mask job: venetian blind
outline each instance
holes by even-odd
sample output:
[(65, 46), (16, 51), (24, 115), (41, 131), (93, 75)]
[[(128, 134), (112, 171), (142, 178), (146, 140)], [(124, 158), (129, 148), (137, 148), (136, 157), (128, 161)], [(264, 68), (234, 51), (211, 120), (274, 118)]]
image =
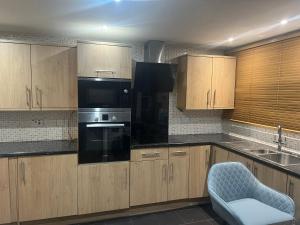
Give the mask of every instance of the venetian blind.
[(276, 126), (280, 124), (285, 128), (293, 130), (300, 130), (300, 37), (286, 40), (254, 48), (236, 53), (237, 60), (235, 109), (231, 112), (227, 112), (226, 116), (235, 120), (271, 126)]

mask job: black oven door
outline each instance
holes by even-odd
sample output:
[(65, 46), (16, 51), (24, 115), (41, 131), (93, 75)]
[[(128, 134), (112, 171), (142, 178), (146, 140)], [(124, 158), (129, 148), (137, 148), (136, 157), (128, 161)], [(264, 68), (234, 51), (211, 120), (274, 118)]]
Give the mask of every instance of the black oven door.
[(79, 123), (79, 164), (89, 163), (102, 162), (127, 161), (130, 159), (130, 122), (121, 123)]
[(113, 79), (91, 78), (84, 78), (80, 77), (78, 80), (78, 104), (79, 108), (115, 108), (113, 109), (120, 108), (130, 108), (130, 104), (131, 84), (130, 80), (122, 79)]

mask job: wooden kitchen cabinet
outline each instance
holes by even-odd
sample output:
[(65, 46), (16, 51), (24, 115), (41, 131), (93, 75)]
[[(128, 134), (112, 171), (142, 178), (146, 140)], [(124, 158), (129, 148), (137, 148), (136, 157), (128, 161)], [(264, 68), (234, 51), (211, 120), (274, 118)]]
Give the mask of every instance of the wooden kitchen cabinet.
[(233, 162), (240, 162), (246, 166), (252, 173), (253, 170), (253, 160), (247, 158), (238, 154), (231, 152), (229, 152), (228, 155), (228, 161)]
[(13, 222), (11, 216), (11, 205), (10, 192), (10, 188), (9, 171), (8, 158), (1, 158), (0, 161), (0, 197), (1, 201), (0, 206), (0, 224)]
[(112, 163), (84, 164), (78, 166), (78, 208), (79, 214), (85, 214), (108, 211), (129, 208), (129, 162), (114, 162)]
[(212, 164), (220, 163), (225, 162), (229, 161), (228, 160), (229, 152), (227, 150), (217, 147), (214, 146), (212, 149)]
[(207, 182), (208, 171), (210, 166), (210, 146), (193, 146), (195, 147), (190, 147), (189, 152), (189, 162), (190, 166), (189, 171), (189, 198), (191, 198), (208, 197)]
[(213, 57), (213, 68), (212, 83), (211, 94), (212, 92), (211, 108), (216, 109), (233, 109), (234, 107), (235, 84), (236, 59), (232, 57)]
[(31, 79), (30, 56), (30, 45), (24, 44), (4, 43), (0, 43), (0, 81), (1, 85), (0, 92), (0, 110), (29, 110), (31, 107)]
[(204, 56), (202, 57), (189, 56), (185, 55), (179, 59), (179, 65), (177, 79), (177, 105), (179, 109), (184, 110), (210, 109), (211, 88), (212, 66), (212, 58)]
[(76, 63), (76, 48), (49, 46), (35, 45), (31, 45), (31, 52), (32, 76), (33, 108), (36, 109), (77, 109), (77, 86)]
[(176, 148), (170, 148), (169, 151), (169, 161), (168, 180), (169, 178), (168, 185), (168, 199), (169, 201), (174, 200), (184, 199), (188, 198), (188, 194), (189, 190), (188, 186), (189, 182), (189, 151), (188, 147), (180, 147)]
[(293, 176), (288, 176), (287, 188), (287, 192), (290, 197), (294, 200), (296, 207), (295, 217), (297, 220), (300, 219), (300, 190), (300, 179)]
[(77, 215), (77, 155), (69, 154), (67, 155), (48, 156), (28, 157), (18, 158), (18, 199), (19, 221), (27, 221), (74, 215)]
[(132, 74), (132, 70), (131, 47), (123, 45), (119, 45), (111, 43), (83, 43), (79, 42), (77, 47), (78, 67), (78, 76), (90, 77), (113, 78), (120, 78), (131, 79)]
[(211, 55), (204, 56), (184, 55), (179, 58), (179, 62), (177, 78), (177, 107), (182, 110), (192, 110), (215, 109), (230, 109), (234, 108), (235, 78), (236, 59), (234, 57), (220, 56), (209, 56)]
[(154, 160), (131, 162), (130, 169), (130, 206), (149, 204), (167, 201), (168, 199), (168, 160), (158, 160), (152, 159)]
[(283, 193), (287, 193), (287, 174), (285, 173), (272, 168), (257, 162), (254, 162), (253, 167), (253, 172), (257, 179), (267, 186), (272, 188), (278, 191)]

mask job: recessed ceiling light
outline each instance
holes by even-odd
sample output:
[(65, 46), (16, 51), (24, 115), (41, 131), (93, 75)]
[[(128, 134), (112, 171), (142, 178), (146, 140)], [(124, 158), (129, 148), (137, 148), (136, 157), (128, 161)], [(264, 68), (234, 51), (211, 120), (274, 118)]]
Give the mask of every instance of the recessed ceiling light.
[(284, 19), (285, 20), (281, 20), (280, 24), (283, 25), (287, 24), (288, 22), (288, 20)]
[(113, 0), (116, 2), (121, 2), (121, 0)]
[(108, 28), (108, 26), (106, 25), (102, 25), (102, 29), (106, 31)]
[(228, 40), (229, 42), (233, 42), (234, 40), (233, 36), (232, 38), (231, 36)]

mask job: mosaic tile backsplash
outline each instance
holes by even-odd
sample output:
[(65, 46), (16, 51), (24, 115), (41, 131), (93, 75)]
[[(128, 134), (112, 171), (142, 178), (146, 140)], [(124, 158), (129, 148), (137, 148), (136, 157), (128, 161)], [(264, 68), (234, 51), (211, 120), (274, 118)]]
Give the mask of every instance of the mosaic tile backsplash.
[[(273, 146), (276, 147), (276, 144), (274, 142), (275, 135), (277, 134), (277, 130), (275, 129), (270, 128), (266, 127), (260, 127), (252, 125), (235, 122), (227, 120), (223, 120), (222, 123), (222, 128), (223, 132), (232, 135), (247, 139), (264, 143), (271, 145), (275, 145)], [(283, 130), (283, 136), (285, 140), (286, 138), (286, 143), (285, 147), (286, 149), (291, 151), (295, 151), (299, 153), (300, 149), (300, 133), (290, 132)]]

